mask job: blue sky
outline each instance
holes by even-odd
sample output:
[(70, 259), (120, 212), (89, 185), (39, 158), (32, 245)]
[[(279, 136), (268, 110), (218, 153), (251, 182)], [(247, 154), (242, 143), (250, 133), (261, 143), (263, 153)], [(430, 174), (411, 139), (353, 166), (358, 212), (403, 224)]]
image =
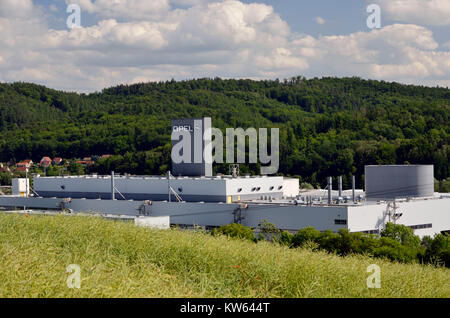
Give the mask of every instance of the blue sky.
[[(347, 0), (343, 1), (327, 0), (140, 0), (114, 2), (105, 0), (0, 0), (0, 29), (3, 36), (0, 40), (0, 81), (30, 81), (60, 89), (87, 92), (99, 90), (106, 86), (146, 81), (220, 76), (226, 78), (285, 78), (302, 74), (308, 77), (333, 76), (352, 76), (432, 86), (450, 86), (450, 0)], [(81, 8), (81, 28), (67, 29), (67, 3), (78, 3)], [(381, 29), (368, 29), (366, 7), (373, 2), (381, 7)]]

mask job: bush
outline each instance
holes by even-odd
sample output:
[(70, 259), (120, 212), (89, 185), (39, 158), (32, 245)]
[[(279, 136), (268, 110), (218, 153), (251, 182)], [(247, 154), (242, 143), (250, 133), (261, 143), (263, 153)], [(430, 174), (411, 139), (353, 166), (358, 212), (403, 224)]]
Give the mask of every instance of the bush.
[(393, 239), (405, 246), (416, 248), (420, 247), (420, 239), (418, 236), (414, 235), (414, 231), (410, 228), (404, 225), (395, 224), (390, 222), (386, 224), (386, 228), (381, 232), (381, 237), (385, 237)]
[(287, 231), (283, 231), (280, 235), (277, 241), (279, 244), (287, 246), (292, 247), (292, 243), (294, 235), (290, 233)]
[(450, 235), (446, 234), (437, 234), (434, 238), (428, 241), (429, 245), (424, 254), (424, 261), (428, 263), (438, 264), (439, 265), (443, 265), (450, 268)]
[(233, 223), (217, 228), (215, 228), (212, 233), (214, 235), (218, 235), (222, 234), (231, 237), (240, 239), (244, 239), (256, 242), (256, 238), (254, 232), (250, 227), (246, 227), (241, 224)]
[(309, 190), (314, 190), (314, 185), (313, 187), (310, 183), (304, 182), (300, 184), (300, 188), (302, 189)]
[(319, 231), (312, 227), (307, 227), (305, 228), (300, 230), (294, 235), (293, 236), (291, 240), (292, 247), (300, 247), (304, 244), (309, 241), (318, 242), (318, 240), (321, 234)]
[(417, 258), (418, 250), (401, 244), (401, 243), (394, 239), (387, 237), (381, 237), (379, 241), (379, 246), (374, 249), (373, 254), (376, 257), (383, 257), (393, 261), (396, 261), (406, 263), (415, 261)]
[(340, 238), (338, 234), (335, 233), (330, 230), (326, 230), (320, 234), (316, 242), (318, 243), (320, 248), (332, 253), (339, 253), (339, 242)]
[(271, 223), (266, 220), (262, 220), (264, 221), (258, 224), (259, 240), (277, 241), (279, 238), (281, 231), (281, 230), (277, 228), (274, 224)]

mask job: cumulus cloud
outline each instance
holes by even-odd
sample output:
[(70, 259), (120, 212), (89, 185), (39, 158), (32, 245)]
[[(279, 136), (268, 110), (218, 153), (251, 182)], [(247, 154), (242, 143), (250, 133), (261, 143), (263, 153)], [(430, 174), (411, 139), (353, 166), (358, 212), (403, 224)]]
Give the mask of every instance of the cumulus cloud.
[[(86, 0), (78, 2), (84, 9), (103, 16), (96, 24), (80, 28), (55, 30), (48, 27), (43, 15), (32, 14), (36, 9), (30, 0), (0, 0), (0, 80), (5, 81), (30, 81), (61, 89), (88, 92), (119, 84), (159, 80), (218, 76), (228, 78), (284, 78), (297, 75), (316, 76), (355, 76), (430, 85), (444, 85), (448, 83), (450, 71), (450, 53), (439, 48), (431, 31), (424, 27), (411, 24), (396, 24), (368, 32), (358, 32), (353, 34), (316, 37), (292, 33), (286, 22), (268, 5), (257, 3), (246, 4), (236, 0), (214, 1), (191, 0), (159, 1), (147, 6), (150, 1), (121, 1)], [(2, 15), (3, 10), (13, 10), (22, 7), (29, 16), (25, 19)], [(133, 9), (132, 2), (140, 9), (143, 17), (123, 19)], [(187, 8), (171, 7), (175, 5), (183, 5)]]
[(298, 54), (307, 56), (312, 70), (325, 72), (329, 70), (333, 73), (348, 76), (357, 75), (370, 78), (401, 81), (408, 83), (422, 83), (433, 77), (438, 80), (447, 80), (450, 73), (450, 52), (435, 51), (438, 45), (433, 38), (432, 32), (422, 26), (410, 25), (394, 24), (381, 29), (368, 32), (359, 32), (344, 36), (327, 36), (316, 39), (311, 37), (307, 37), (294, 41)]
[(317, 24), (322, 25), (326, 23), (325, 19), (324, 19), (321, 17), (317, 17), (314, 19)]
[(382, 10), (382, 14), (386, 14), (391, 19), (402, 22), (435, 26), (445, 26), (450, 25), (450, 0), (370, 0), (370, 2), (374, 2), (380, 4)]
[[(122, 18), (142, 18), (152, 16), (159, 13), (168, 11), (170, 7), (169, 4), (169, 0), (117, 0), (113, 1), (109, 0), (78, 0), (77, 4), (79, 5), (82, 10), (85, 10), (90, 13), (94, 13), (104, 17), (113, 18), (121, 17)], [(66, 4), (69, 4), (73, 2), (72, 0), (66, 0)]]

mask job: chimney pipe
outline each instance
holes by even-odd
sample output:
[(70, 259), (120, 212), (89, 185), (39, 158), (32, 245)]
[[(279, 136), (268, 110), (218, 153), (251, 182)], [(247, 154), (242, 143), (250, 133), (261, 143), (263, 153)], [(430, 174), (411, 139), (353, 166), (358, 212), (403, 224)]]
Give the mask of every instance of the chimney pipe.
[(167, 171), (168, 188), (168, 202), (171, 202), (171, 194), (170, 179), (171, 174), (170, 171)]
[(355, 180), (355, 176), (353, 174), (352, 179), (352, 192), (353, 202), (356, 202), (355, 189), (356, 185), (354, 184), (356, 184)]
[(341, 198), (342, 196), (342, 176), (339, 176), (338, 179), (338, 187), (339, 193), (338, 197)]
[(111, 171), (111, 200), (115, 200), (115, 191), (114, 176), (114, 171)]
[(332, 177), (328, 177), (328, 204), (331, 204), (332, 202)]

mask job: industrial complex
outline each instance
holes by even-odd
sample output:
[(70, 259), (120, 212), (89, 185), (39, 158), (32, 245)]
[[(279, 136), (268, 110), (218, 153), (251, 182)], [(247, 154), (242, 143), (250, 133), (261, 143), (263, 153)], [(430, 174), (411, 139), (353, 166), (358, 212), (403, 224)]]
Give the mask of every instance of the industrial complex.
[[(333, 179), (329, 177), (327, 188), (322, 190), (300, 191), (298, 179), (275, 176), (240, 176), (235, 166), (229, 175), (212, 175), (212, 165), (203, 161), (193, 163), (173, 162), (173, 170), (165, 176), (136, 176), (111, 174), (106, 176), (95, 175), (50, 177), (34, 177), (32, 189), (28, 179), (14, 179), (12, 184), (13, 194), (0, 196), (0, 207), (5, 210), (26, 209), (97, 213), (132, 218), (152, 224), (152, 218), (159, 224), (163, 216), (167, 223), (189, 226), (217, 227), (235, 222), (255, 228), (265, 220), (283, 230), (294, 231), (310, 226), (322, 231), (327, 230), (337, 231), (344, 228), (352, 232), (379, 233), (389, 221), (411, 227), (419, 237), (450, 231), (450, 195), (434, 193), (433, 165), (409, 165), (365, 166), (365, 190), (355, 189), (354, 177), (352, 189), (342, 189), (342, 178), (337, 177), (338, 189), (332, 190)], [(211, 118), (194, 120), (174, 120), (171, 127), (183, 127), (195, 138), (201, 138), (206, 127), (211, 127)], [(200, 148), (194, 151), (205, 151), (205, 144), (200, 142)], [(200, 127), (191, 128), (191, 123)], [(173, 141), (174, 148), (178, 141)]]

